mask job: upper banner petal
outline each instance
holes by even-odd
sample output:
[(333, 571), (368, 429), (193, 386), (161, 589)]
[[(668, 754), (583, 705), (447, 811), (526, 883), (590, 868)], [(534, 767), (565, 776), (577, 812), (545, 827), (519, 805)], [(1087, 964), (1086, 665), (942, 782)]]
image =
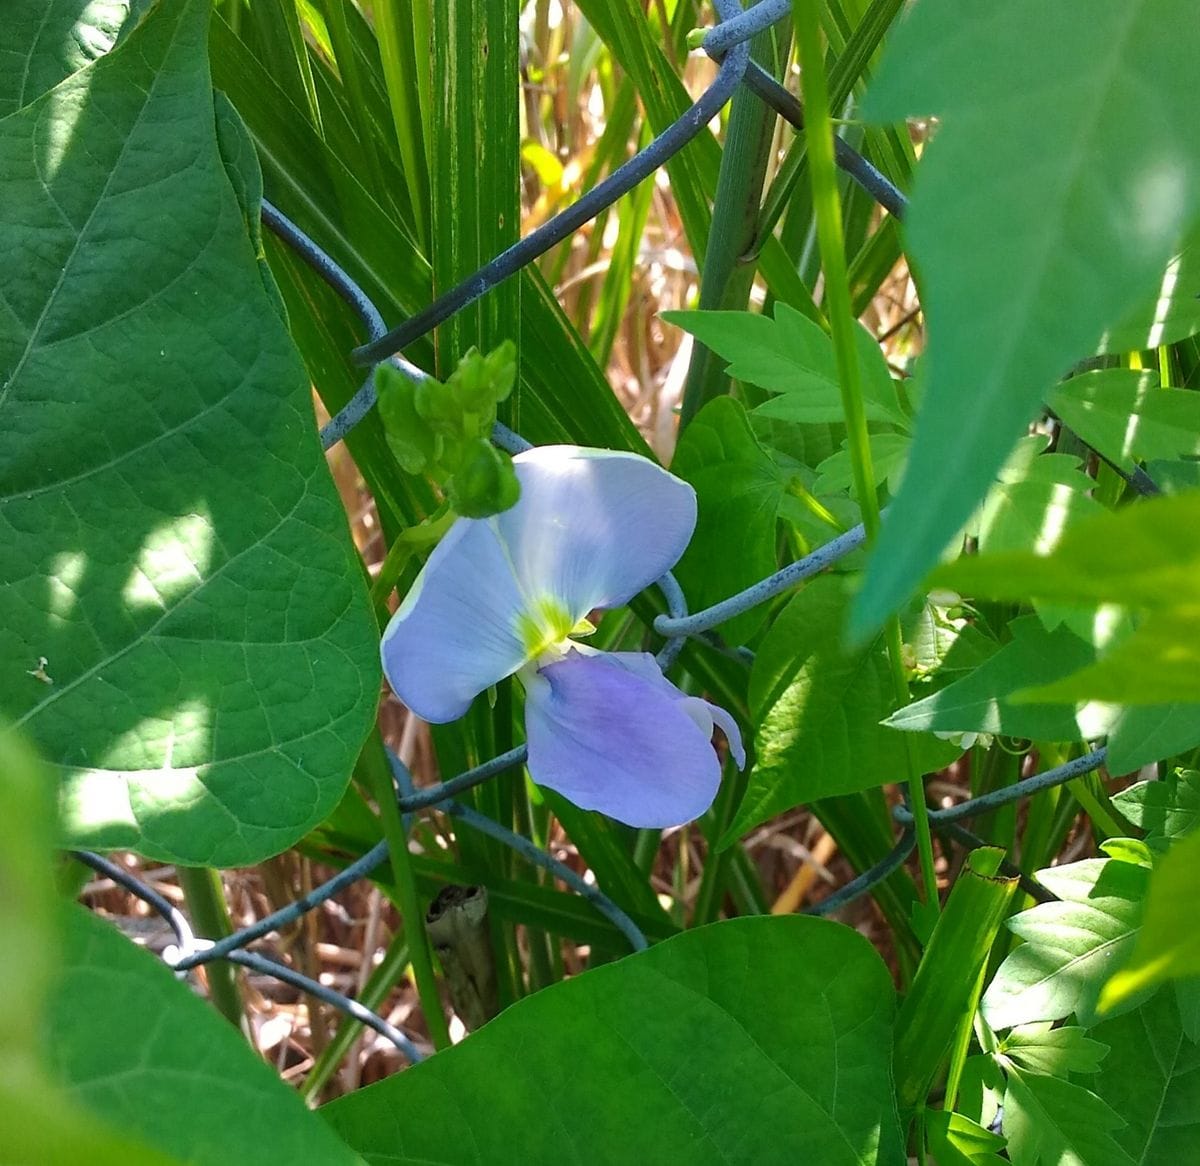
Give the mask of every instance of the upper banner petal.
[(463, 715), (476, 695), (518, 669), (528, 656), (519, 629), (524, 600), (491, 520), (459, 519), (436, 547), (401, 606), (386, 628), (380, 648), (384, 671), (393, 690), (414, 713), (431, 722), (444, 723)]
[(564, 603), (574, 620), (581, 618), (590, 610), (623, 604), (675, 565), (690, 539), (696, 523), (696, 497), (692, 488), (648, 459), (629, 453), (564, 446), (545, 446), (525, 451), (514, 458), (514, 466), (523, 491), (516, 506), (493, 519), (511, 554), (518, 580), (533, 601), (547, 594)]
[(632, 826), (657, 828), (678, 825), (698, 817), (709, 807), (718, 789), (721, 767), (708, 737), (683, 707), (679, 692), (666, 682), (669, 692), (603, 653), (583, 654), (573, 651), (526, 679), (526, 723), (529, 771), (535, 782), (550, 787), (583, 808), (597, 810)]

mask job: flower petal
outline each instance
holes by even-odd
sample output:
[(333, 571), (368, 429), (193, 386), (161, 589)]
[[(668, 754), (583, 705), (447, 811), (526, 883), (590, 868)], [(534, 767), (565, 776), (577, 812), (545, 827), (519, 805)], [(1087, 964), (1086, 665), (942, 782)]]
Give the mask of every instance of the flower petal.
[(459, 519), (436, 547), (401, 606), (387, 626), (381, 644), (382, 666), (393, 691), (413, 712), (429, 722), (445, 723), (463, 715), (476, 695), (518, 669), (528, 656), (518, 629), (524, 602), (492, 520)]
[(654, 685), (661, 691), (673, 695), (710, 738), (714, 723), (725, 735), (732, 755), (740, 771), (745, 768), (746, 756), (739, 728), (733, 716), (721, 707), (698, 697), (689, 696), (683, 693), (665, 677), (655, 657), (651, 653), (617, 652), (608, 654), (610, 659)]
[(597, 810), (632, 826), (657, 828), (678, 825), (698, 817), (710, 806), (719, 786), (720, 764), (708, 737), (683, 707), (679, 692), (663, 680), (671, 691), (627, 668), (606, 653), (583, 654), (574, 650), (526, 678), (526, 723), (529, 771), (534, 781), (555, 790), (582, 808)]
[(509, 549), (518, 580), (533, 601), (546, 594), (565, 604), (574, 621), (596, 608), (618, 607), (674, 566), (691, 537), (697, 519), (694, 489), (646, 458), (627, 453), (570, 446), (544, 446), (525, 451), (512, 460), (523, 491), (518, 505), (496, 517), (498, 528)]

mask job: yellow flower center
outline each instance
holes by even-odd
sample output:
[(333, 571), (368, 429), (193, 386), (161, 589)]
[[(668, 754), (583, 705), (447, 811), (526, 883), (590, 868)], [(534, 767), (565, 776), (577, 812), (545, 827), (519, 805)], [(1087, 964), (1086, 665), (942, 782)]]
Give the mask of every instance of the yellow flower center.
[(528, 659), (536, 659), (559, 645), (564, 645), (570, 636), (591, 634), (596, 628), (585, 618), (573, 622), (571, 615), (560, 601), (550, 596), (542, 596), (537, 599), (529, 610), (521, 614), (518, 621), (518, 633), (525, 647)]

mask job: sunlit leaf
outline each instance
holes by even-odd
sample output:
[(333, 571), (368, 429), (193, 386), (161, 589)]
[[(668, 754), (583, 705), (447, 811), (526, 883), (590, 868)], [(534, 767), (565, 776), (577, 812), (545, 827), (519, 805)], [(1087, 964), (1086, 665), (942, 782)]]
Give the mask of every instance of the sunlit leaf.
[(928, 379), (905, 483), (886, 520), (854, 616), (853, 627), (863, 634), (905, 599), (960, 527), (1054, 382), (1101, 343), (1103, 335), (1160, 291), (1164, 270), (1200, 214), (1200, 92), (1184, 78), (1200, 51), (1200, 29), (1190, 0), (1014, 0), (999, 6), (964, 6), (953, 0), (921, 0), (895, 31), (862, 113), (871, 121), (935, 115), (940, 123), (917, 168), (905, 228), (908, 250), (921, 273), (922, 305), (928, 324)]
[[(774, 318), (755, 313), (723, 311), (673, 311), (661, 313), (664, 320), (686, 330), (729, 363), (728, 376), (756, 385), (776, 395), (754, 411), (759, 415), (809, 423), (843, 421), (842, 401), (830, 335), (786, 303), (776, 302)], [(864, 328), (855, 331), (867, 419), (907, 425), (887, 364), (876, 341)]]
[[(869, 444), (876, 481), (885, 484), (892, 495), (899, 489), (912, 440), (906, 434), (886, 433), (870, 434)], [(853, 463), (847, 443), (839, 450), (816, 466), (818, 476), (813, 486), (813, 492), (819, 495), (836, 493), (846, 490), (855, 495)]]
[(1120, 1005), (1140, 992), (1169, 980), (1200, 975), (1200, 931), (1196, 926), (1196, 904), (1200, 899), (1200, 833), (1193, 833), (1174, 844), (1154, 869), (1146, 896), (1145, 912), (1140, 931), (1126, 963), (1108, 980), (1100, 997), (1101, 1007), (1105, 1009)]
[(130, 16), (131, 0), (23, 0), (6, 5), (4, 42), (0, 46), (0, 117), (6, 116), (36, 99), (64, 79), (110, 51)]
[(1021, 698), (1053, 702), (1091, 700), (1151, 705), (1200, 702), (1195, 666), (1199, 658), (1193, 650), (1200, 611), (1194, 599), (1195, 571), (1200, 565), (1200, 494), (1186, 494), (1153, 499), (1115, 512), (1105, 512), (1072, 524), (1049, 555), (1032, 550), (1012, 550), (963, 559), (938, 570), (933, 578), (966, 594), (996, 598), (1048, 600), (1069, 604), (1119, 604), (1145, 613), (1134, 633), (1115, 641), (1097, 662), (1086, 661), (1088, 672), (1053, 678), (1061, 683), (1039, 688), (1037, 676)]
[(1200, 229), (1193, 228), (1178, 253), (1168, 264), (1152, 293), (1148, 295), (1119, 323), (1105, 331), (1100, 347), (1101, 352), (1121, 354), (1175, 343), (1200, 331)]
[(1134, 943), (1150, 873), (1145, 867), (1109, 859), (1090, 859), (1037, 872), (1037, 879), (1059, 900), (1038, 905), (1011, 918), (1007, 926), (1024, 941), (1002, 963), (981, 1001), (983, 1016), (994, 1030), (1035, 1022), (1061, 1020), (1073, 1014), (1084, 1027), (1095, 1022), (1100, 988), (1108, 972), (1119, 964)]
[(1200, 742), (1200, 706), (1176, 703), (1127, 707), (1099, 702), (1034, 701), (1025, 697), (1032, 685), (1054, 682), (1095, 662), (1096, 649), (1064, 624), (1049, 631), (1038, 618), (1025, 615), (1010, 624), (1011, 639), (971, 673), (893, 713), (884, 723), (899, 729), (926, 732), (979, 732), (1048, 741), (1094, 740), (1108, 735), (1108, 765), (1113, 773), (1126, 773)]
[(939, 1166), (1003, 1166), (1004, 1160), (995, 1152), (1004, 1149), (1005, 1139), (990, 1132), (960, 1113), (930, 1108), (924, 1117), (928, 1149)]
[(1047, 403), (1078, 436), (1117, 464), (1126, 464), (1132, 459), (1165, 459), (1200, 455), (1200, 392), (1160, 388), (1156, 373), (1126, 369), (1094, 370), (1060, 384), (1049, 393)]
[(1133, 633), (1123, 638), (1090, 667), (1050, 684), (1024, 690), (1017, 698), (1044, 701), (1103, 701), (1135, 705), (1160, 705), (1176, 702), (1200, 704), (1200, 606), (1181, 606), (1147, 616)]
[(1115, 1139), (1115, 1133), (1124, 1123), (1122, 1117), (1092, 1092), (1067, 1081), (1010, 1068), (1005, 1096), (1003, 1125), (1010, 1161), (1017, 1166), (1134, 1166), (1134, 1162)]
[(243, 212), (219, 152), (205, 44), (209, 3), (159, 4), (117, 48), (0, 123), (5, 206), (0, 291), (9, 309), (0, 316), (0, 462), (4, 498), (0, 510), (0, 652), (11, 665), (0, 680), (0, 703), (24, 726), (60, 775), (63, 834), (69, 842), (100, 848), (131, 847), (164, 859), (215, 864), (246, 863), (283, 849), (324, 817), (342, 794), (377, 701), (377, 635), (342, 509), (317, 441), (308, 381), (262, 281)]
[(1018, 1027), (1000, 1041), (999, 1050), (1003, 1057), (1032, 1072), (1064, 1078), (1073, 1073), (1088, 1075), (1096, 1072), (1108, 1051), (1105, 1045), (1086, 1036), (1084, 1029), (1072, 1026), (1053, 1028), (1047, 1023)]
[(1193, 770), (1180, 770), (1160, 780), (1144, 781), (1119, 792), (1113, 796), (1113, 803), (1127, 819), (1147, 832), (1148, 840), (1177, 838), (1200, 825), (1200, 772)]

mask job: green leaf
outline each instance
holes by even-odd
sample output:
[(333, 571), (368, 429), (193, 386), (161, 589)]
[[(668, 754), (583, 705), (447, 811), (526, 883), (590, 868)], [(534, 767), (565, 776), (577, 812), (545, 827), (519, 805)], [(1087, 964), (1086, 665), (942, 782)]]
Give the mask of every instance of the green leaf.
[[(432, 228), (429, 251), (435, 296), (447, 291), (519, 240), (521, 222), (519, 136), (521, 6), (517, 0), (458, 0), (453, 4), (416, 5), (429, 8), (430, 44), (413, 46), (418, 55), (428, 51), (435, 98), (424, 112), (428, 143)], [(507, 279), (438, 327), (436, 341), (439, 379), (448, 380), (457, 362), (472, 345), (487, 353), (506, 340), (520, 349), (521, 282)], [(502, 419), (517, 424), (518, 417), (508, 411)]]
[(926, 1145), (938, 1166), (1004, 1166), (1004, 1160), (995, 1153), (1005, 1147), (1005, 1139), (996, 1135), (959, 1113), (932, 1109), (925, 1114)]
[(1179, 770), (1164, 779), (1140, 782), (1114, 795), (1112, 799), (1113, 804), (1127, 819), (1147, 832), (1147, 841), (1158, 839), (1175, 839), (1200, 825), (1200, 772), (1193, 770)]
[(87, 1162), (91, 1166), (172, 1166), (171, 1162), (145, 1145), (94, 1120), (44, 1074), (43, 1007), (60, 962), (62, 919), (53, 873), (54, 796), (50, 776), (17, 732), (0, 726), (0, 798), (6, 810), (0, 817), (0, 981), (5, 987), (0, 999), (0, 1120), (4, 1160), (28, 1166), (59, 1166), (66, 1162)]
[[(728, 363), (727, 375), (778, 395), (754, 411), (759, 415), (806, 423), (841, 422), (843, 418), (840, 391), (831, 340), (827, 332), (784, 302), (776, 302), (774, 319), (757, 313), (724, 311), (670, 311), (660, 314), (666, 322), (677, 325), (693, 335)], [(887, 364), (875, 339), (861, 326), (855, 331), (867, 420), (907, 424)]]
[(60, 772), (64, 840), (98, 849), (128, 847), (165, 860), (222, 865), (251, 862), (282, 850), (323, 818), (339, 799), (375, 709), (378, 680), (376, 633), (344, 515), (316, 438), (308, 381), (261, 281), (243, 215), (219, 155), (205, 49), (208, 3), (158, 5), (118, 48), (0, 123), (0, 168), (7, 190), (0, 292), (10, 309), (0, 319), (0, 493), (0, 650), (13, 664), (0, 681), (0, 700)]
[(1046, 452), (1047, 439), (1039, 435), (1031, 435), (1020, 440), (1006, 461), (978, 510), (967, 525), (967, 532), (975, 537), (981, 552), (1034, 547), (1045, 554), (1055, 546), (1070, 523), (1100, 507), (1089, 495), (1096, 482), (1081, 471), (1079, 459), (1068, 455)]
[(1009, 699), (1012, 693), (1044, 678), (1055, 678), (1094, 659), (1094, 650), (1065, 627), (1048, 632), (1034, 615), (1016, 618), (1009, 627), (1013, 638), (968, 675), (890, 715), (885, 723), (894, 728), (917, 732), (980, 732), (1043, 740), (1071, 740), (1101, 736), (1109, 726), (1103, 710), (1087, 708), (1077, 712), (1072, 705), (1016, 704)]
[(965, 559), (938, 570), (935, 580), (967, 593), (996, 598), (1052, 600), (1070, 604), (1121, 604), (1147, 613), (1134, 633), (1120, 640), (1087, 672), (1052, 686), (1029, 689), (1024, 698), (1045, 701), (1092, 699), (1142, 704), (1200, 701), (1200, 687), (1195, 682), (1193, 640), (1200, 623), (1200, 609), (1194, 601), (1194, 571), (1200, 564), (1200, 526), (1200, 494), (1158, 498), (1114, 512), (1105, 512), (1071, 526), (1051, 554), (1015, 550)]
[(1172, 755), (1200, 741), (1200, 707), (1188, 704), (1149, 705), (1131, 708), (1099, 703), (1035, 702), (1024, 698), (1031, 683), (1051, 682), (1088, 665), (1095, 659), (1095, 649), (1063, 625), (1049, 631), (1035, 616), (1023, 616), (1010, 623), (1013, 639), (968, 675), (900, 709), (884, 721), (889, 727), (918, 732), (980, 732), (1047, 741), (1093, 740), (1108, 735), (1108, 766), (1112, 773), (1128, 773), (1147, 763)]
[(1200, 831), (1174, 843), (1154, 869), (1146, 896), (1144, 917), (1128, 960), (1107, 982), (1100, 997), (1100, 1005), (1104, 1009), (1120, 1006), (1136, 995), (1170, 980), (1200, 975), (1200, 933), (1195, 924), (1195, 906), (1200, 897)]
[(1086, 488), (1049, 480), (1025, 480), (1012, 483), (998, 483), (988, 493), (981, 511), (978, 539), (980, 553), (991, 553), (1035, 547), (1044, 553), (1052, 549), (1068, 529), (1078, 521), (1102, 510), (1100, 504), (1082, 490), (1094, 488), (1094, 482), (1085, 478)]
[(1127, 1125), (1114, 1134), (1115, 1139), (1141, 1166), (1177, 1166), (1192, 1159), (1200, 1132), (1200, 1045), (1181, 1030), (1181, 1015), (1171, 992), (1160, 992), (1136, 1010), (1098, 1025), (1091, 1034), (1109, 1046), (1111, 1051), (1097, 1079), (1089, 1083), (1096, 1094), (1120, 1113)]
[(999, 1052), (1008, 1060), (1032, 1072), (1065, 1079), (1071, 1073), (1088, 1075), (1097, 1072), (1108, 1051), (1107, 1045), (1086, 1036), (1083, 1028), (1069, 1026), (1056, 1029), (1045, 1023), (1016, 1028), (999, 1043)]
[[(847, 651), (842, 633), (850, 593), (844, 579), (832, 575), (817, 577), (789, 602), (763, 639), (751, 676), (749, 697), (753, 720), (759, 727), (755, 740), (755, 763), (745, 795), (726, 839), (742, 833), (776, 814), (817, 799), (863, 790), (908, 777), (905, 743), (894, 730), (879, 723), (892, 709), (893, 687), (882, 634), (860, 651)], [(917, 772), (932, 772), (953, 760), (961, 751), (949, 742), (926, 736), (911, 741)]]
[(6, 809), (0, 817), (0, 981), (5, 987), (0, 996), (0, 1059), (6, 1076), (16, 1079), (31, 1071), (40, 1054), (39, 1018), (46, 987), (56, 964), (59, 939), (58, 907), (51, 862), (54, 819), (52, 787), (47, 773), (25, 741), (14, 731), (0, 724), (0, 797)]
[(1200, 706), (1189, 704), (1171, 704), (1133, 707), (1120, 709), (1109, 729), (1107, 767), (1111, 774), (1131, 773), (1152, 762), (1171, 757), (1200, 743)]
[(1082, 440), (1119, 465), (1135, 459), (1168, 459), (1200, 455), (1200, 393), (1182, 389), (1160, 389), (1156, 372), (1114, 369), (1092, 371), (1067, 381), (1050, 391), (1047, 403)]
[(1004, 851), (984, 846), (971, 852), (927, 943), (914, 980), (900, 1010), (896, 1026), (895, 1072), (897, 1096), (902, 1113), (910, 1113), (923, 1103), (965, 1017), (971, 1016), (977, 1000), (981, 975), (985, 968), (996, 936), (1017, 886), (1016, 878), (996, 875)]
[[(697, 1161), (813, 1161), (825, 1166), (904, 1162), (891, 1093), (889, 1064), (894, 993), (887, 970), (869, 944), (847, 927), (807, 917), (738, 919), (690, 931), (644, 952), (559, 983), (515, 1004), (466, 1041), (419, 1066), (325, 1106), (321, 1113), (370, 1163), (486, 1163), (511, 1161), (517, 1135), (522, 1164), (561, 1163), (566, 1158), (595, 1163)], [(704, 1057), (695, 1058), (695, 1033), (705, 1033)]]
[(894, 32), (862, 112), (868, 120), (894, 121), (908, 115), (937, 116), (940, 125), (916, 172), (905, 227), (907, 250), (922, 274), (922, 304), (928, 323), (928, 385), (918, 419), (908, 475), (883, 527), (852, 625), (860, 635), (876, 625), (912, 591), (966, 518), (1053, 383), (1161, 288), (1163, 272), (1200, 215), (1200, 98), (1184, 77), (1200, 51), (1200, 29), (1190, 0), (1015, 0), (998, 8), (964, 7), (955, 0), (921, 0)]
[(1133, 1161), (1114, 1138), (1113, 1132), (1124, 1124), (1122, 1117), (1092, 1092), (1063, 1080), (1010, 1068), (1005, 1096), (1003, 1125), (1010, 1161), (1016, 1166), (1132, 1166)]
[(1036, 1022), (1061, 1020), (1073, 1013), (1085, 1028), (1096, 1021), (1099, 992), (1109, 970), (1118, 965), (1133, 944), (1150, 874), (1144, 866), (1107, 859), (1090, 859), (1037, 872), (1038, 881), (1061, 901), (1040, 904), (1009, 919), (1008, 927), (1025, 942), (1008, 955), (986, 991), (981, 1007), (988, 1024), (995, 1030)]
[[(899, 490), (912, 441), (906, 434), (876, 433), (869, 436), (869, 446), (876, 480), (887, 485), (888, 491), (893, 494)], [(846, 490), (855, 496), (853, 467), (847, 442), (843, 442), (842, 448), (816, 466), (818, 477), (813, 486), (813, 493), (820, 495), (839, 493)]]
[[(734, 594), (776, 571), (776, 517), (786, 484), (783, 473), (756, 440), (742, 405), (724, 396), (707, 404), (683, 432), (671, 465), (672, 472), (691, 484), (697, 492), (698, 516), (696, 531), (675, 570), (692, 610), (701, 610)], [(721, 624), (722, 634), (732, 643), (744, 643), (760, 627), (768, 612), (762, 606)]]
[(1091, 666), (1053, 683), (1023, 690), (1016, 698), (1043, 701), (1076, 701), (1095, 700), (1131, 704), (1160, 705), (1175, 702), (1200, 703), (1200, 606), (1180, 606), (1150, 615)]
[(316, 1161), (334, 1166), (362, 1162), (247, 1045), (241, 1034), (204, 1003), (160, 961), (125, 938), (111, 924), (79, 908), (70, 909), (64, 952), (65, 972), (53, 992), (46, 1034), (50, 1063), (67, 1096), (119, 1128), (196, 1166), (226, 1166), (233, 1146), (239, 1164)]
[[(228, 93), (248, 125), (260, 154), (267, 192), (272, 201), (342, 265), (390, 321), (427, 307), (432, 294), (431, 264), (414, 241), (411, 228), (387, 209), (404, 185), (404, 175), (394, 159), (388, 158), (384, 175), (373, 183), (371, 165), (353, 166), (353, 134), (341, 150), (318, 134), (303, 111), (289, 101), (269, 69), (218, 17), (212, 25), (214, 75), (220, 88)], [(513, 278), (520, 283), (523, 394), (519, 430), (537, 444), (566, 441), (649, 454), (647, 447), (535, 265)], [(308, 302), (308, 311), (317, 312), (329, 296), (316, 276), (276, 247), (270, 250), (278, 277), (295, 283), (294, 297)], [(294, 325), (311, 367), (329, 363), (324, 344), (314, 335), (324, 320)], [(346, 15), (359, 32), (365, 67), (379, 71), (378, 50), (368, 26), (353, 6), (345, 6)], [(405, 353), (423, 367), (432, 367), (432, 345), (421, 340)], [(393, 143), (386, 97), (375, 75), (376, 106)], [(370, 417), (359, 426), (383, 445), (377, 419)], [(317, 381), (320, 392), (326, 392), (326, 378)], [(340, 350), (343, 376), (347, 349)], [(380, 133), (368, 118), (367, 132)], [(376, 496), (381, 467), (375, 466)], [(342, 304), (334, 310), (350, 315)], [(327, 116), (326, 130), (336, 122)]]
[(37, 99), (64, 79), (110, 51), (130, 15), (131, 0), (24, 0), (6, 5), (4, 43), (0, 48), (0, 117), (4, 117)]
[(996, 1128), (1002, 1115), (1001, 1109), (1006, 1081), (1000, 1066), (991, 1054), (976, 1054), (966, 1058), (963, 1067), (957, 1101), (957, 1108), (973, 1121), (986, 1128)]
[(1173, 344), (1200, 331), (1200, 229), (1192, 229), (1178, 255), (1171, 260), (1152, 294), (1148, 295), (1116, 326), (1107, 330), (1101, 340), (1100, 351), (1121, 354)]

